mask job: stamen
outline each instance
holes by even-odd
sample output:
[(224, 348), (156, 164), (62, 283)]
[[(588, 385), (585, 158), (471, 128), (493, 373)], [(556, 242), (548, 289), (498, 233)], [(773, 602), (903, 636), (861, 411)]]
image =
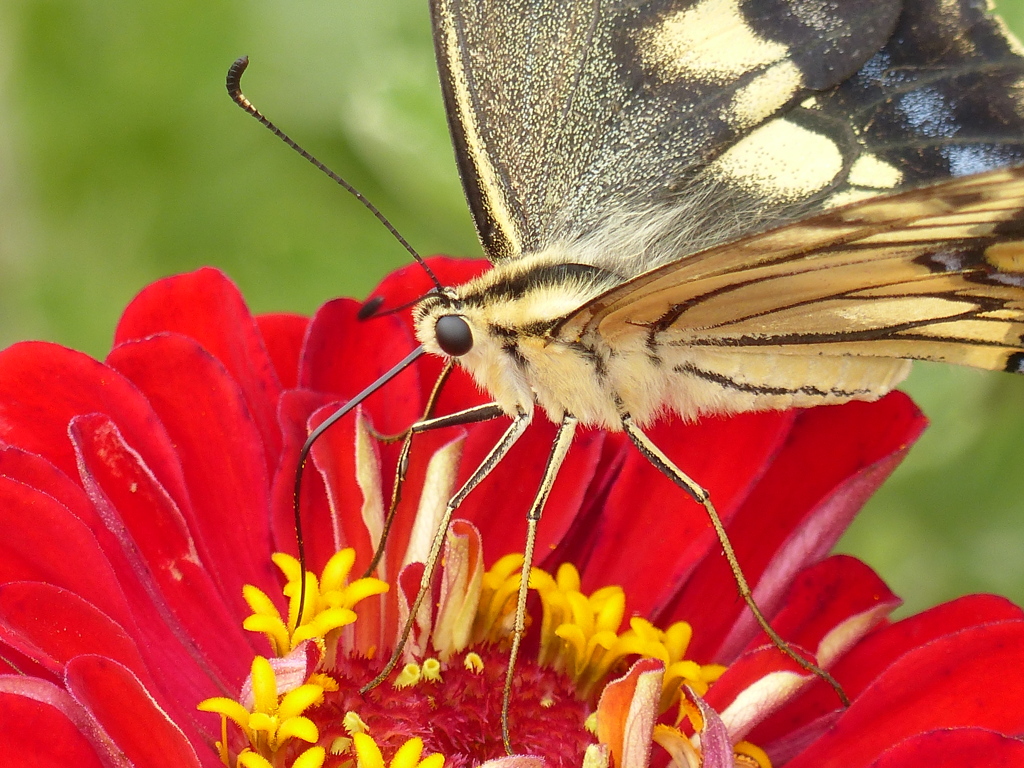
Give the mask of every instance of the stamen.
[(422, 677), (422, 671), (419, 665), (414, 663), (407, 663), (402, 669), (392, 684), (394, 688), (399, 689), (411, 687), (419, 682)]
[[(207, 699), (198, 705), (199, 710), (219, 713), (223, 720), (230, 719), (238, 726), (249, 742), (249, 748), (238, 755), (237, 765), (246, 767), (283, 764), (278, 754), (285, 749), (294, 750), (293, 740), (315, 744), (319, 739), (319, 729), (303, 712), (321, 703), (324, 698), (324, 688), (311, 683), (305, 683), (279, 696), (275, 670), (266, 658), (258, 655), (252, 662), (250, 677), (253, 702), (251, 710), (236, 701), (222, 697)], [(319, 768), (327, 755), (322, 748), (314, 746), (303, 751), (292, 765)], [(230, 767), (230, 761), (226, 749), (221, 747), (222, 761)]]
[(441, 673), (441, 664), (436, 658), (426, 658), (421, 667), (424, 680), (431, 682), (440, 682), (442, 678)]
[(343, 718), (343, 726), (349, 734), (362, 733), (368, 732), (368, 726), (355, 711), (348, 711)]
[(314, 639), (326, 640), (337, 630), (354, 622), (356, 617), (353, 607), (366, 598), (388, 592), (389, 587), (387, 583), (375, 578), (361, 578), (349, 584), (347, 580), (355, 559), (354, 549), (349, 548), (337, 552), (326, 564), (319, 580), (311, 573), (305, 573), (306, 586), (302, 620), (297, 623), (295, 614), (298, 609), (300, 569), (298, 561), (289, 555), (277, 553), (271, 557), (287, 580), (282, 593), (290, 598), (288, 621), (284, 619), (271, 599), (259, 589), (251, 585), (244, 585), (243, 595), (253, 612), (242, 624), (245, 629), (266, 635), (275, 654), (280, 657), (285, 656), (303, 641)]

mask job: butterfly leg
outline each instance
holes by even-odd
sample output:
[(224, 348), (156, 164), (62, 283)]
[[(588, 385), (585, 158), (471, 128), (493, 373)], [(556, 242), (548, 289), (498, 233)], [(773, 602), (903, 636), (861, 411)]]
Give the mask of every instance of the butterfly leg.
[(724, 526), (710, 499), (708, 492), (679, 469), (650, 439), (646, 434), (635, 425), (629, 415), (625, 413), (622, 417), (622, 425), (627, 435), (645, 458), (655, 467), (704, 507), (718, 538), (733, 575), (740, 595), (751, 611), (757, 622), (775, 646), (803, 669), (817, 676), (834, 689), (844, 706), (849, 706), (849, 699), (837, 681), (826, 671), (797, 653), (772, 627), (755, 602), (752, 591), (744, 575)]
[[(531, 413), (520, 411), (500, 439), (465, 483), (448, 502), (432, 541), (418, 591), (393, 653), (382, 671), (369, 683), (361, 688), (359, 692), (364, 693), (382, 683), (397, 665), (411, 633), (414, 620), (430, 588), (435, 570), (453, 513), (468, 495), (500, 462), (522, 435), (533, 418)], [(466, 423), (467, 414), (481, 416), (468, 421), (482, 421), (500, 414), (498, 406), (492, 403), (418, 423), (412, 428), (419, 431)]]
[(484, 421), (503, 415), (502, 411), (493, 403), (468, 409), (437, 419), (431, 417), (441, 391), (453, 368), (451, 361), (444, 367), (435, 384), (428, 399), (423, 418), (409, 427), (403, 436), (389, 508), (373, 557), (363, 574), (364, 578), (372, 575), (378, 566), (401, 499), (401, 495), (408, 468), (408, 461), (414, 434), (432, 429)]
[(413, 435), (419, 433), (445, 427), (463, 425), (491, 420), (505, 414), (496, 404), (490, 403), (432, 419), (427, 419), (414, 423), (409, 429), (403, 442), (398, 462), (390, 507), (372, 560), (364, 573), (364, 577), (372, 575), (378, 565), (401, 498), (401, 490), (406, 476)]
[[(371, 561), (363, 574), (363, 578), (370, 577), (378, 566), (401, 499), (401, 492), (405, 479), (408, 467), (408, 459), (411, 449), (411, 443), (414, 432), (411, 426), (402, 436), (403, 441), (401, 446), (395, 479), (393, 484), (391, 500), (384, 524)], [(438, 398), (454, 367), (454, 362), (450, 359), (444, 366), (436, 381), (428, 399), (423, 416), (419, 421), (423, 421), (431, 418)]]
[(550, 452), (538, 490), (527, 516), (527, 533), (521, 577), (517, 600), (512, 642), (507, 666), (502, 705), (502, 738), (507, 753), (512, 756), (509, 727), (509, 711), (514, 671), (522, 639), (526, 631), (525, 623), (526, 605), (536, 539), (537, 527), (551, 489), (571, 444), (578, 422), (575, 417), (566, 414), (561, 422)]

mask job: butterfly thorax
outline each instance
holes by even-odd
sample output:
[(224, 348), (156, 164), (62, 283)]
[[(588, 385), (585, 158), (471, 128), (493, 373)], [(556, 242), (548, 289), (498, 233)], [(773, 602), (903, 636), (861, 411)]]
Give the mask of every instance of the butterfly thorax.
[(429, 352), (448, 357), (437, 341), (436, 325), (438, 318), (454, 314), (464, 319), (472, 332), (472, 349), (455, 359), (509, 415), (532, 412), (537, 404), (555, 421), (570, 412), (584, 423), (619, 428), (618, 410), (614, 397), (607, 390), (603, 377), (611, 350), (591, 348), (558, 338), (552, 331), (558, 320), (622, 281), (623, 277), (603, 268), (585, 264), (571, 263), (549, 253), (502, 262), (480, 277), (423, 301), (416, 313), (416, 336)]

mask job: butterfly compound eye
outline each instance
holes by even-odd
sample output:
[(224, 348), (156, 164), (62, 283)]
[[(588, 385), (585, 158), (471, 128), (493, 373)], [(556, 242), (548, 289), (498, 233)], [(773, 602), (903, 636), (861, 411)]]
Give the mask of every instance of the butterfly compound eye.
[(473, 348), (473, 338), (471, 329), (465, 319), (456, 315), (442, 315), (435, 324), (435, 334), (438, 345), (446, 354), (457, 357), (465, 354)]

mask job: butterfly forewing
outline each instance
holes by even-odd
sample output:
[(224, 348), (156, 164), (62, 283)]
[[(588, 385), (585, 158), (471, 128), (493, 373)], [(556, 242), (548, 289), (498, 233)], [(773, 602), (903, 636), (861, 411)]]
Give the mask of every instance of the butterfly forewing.
[(450, 123), (465, 187), (486, 252), (493, 261), (537, 251), (554, 241), (586, 234), (608, 210), (630, 200), (649, 204), (671, 203), (680, 194), (701, 198), (701, 188), (725, 184), (702, 171), (743, 135), (776, 112), (840, 82), (858, 70), (892, 33), (900, 3), (853, 0), (829, 4), (779, 0), (772, 2), (652, 2), (536, 0), (433, 0), (435, 39)]
[(584, 238), (601, 241), (602, 229), (647, 226), (653, 220), (663, 221), (662, 243), (647, 233), (641, 247), (621, 248), (604, 258), (628, 274), (855, 200), (1024, 162), (1024, 125), (1020, 86), (1024, 68), (1015, 43), (978, 3), (790, 0), (691, 0), (566, 2), (562, 0), (432, 0), (435, 38), (450, 122), (465, 187), (487, 255), (496, 262)]

